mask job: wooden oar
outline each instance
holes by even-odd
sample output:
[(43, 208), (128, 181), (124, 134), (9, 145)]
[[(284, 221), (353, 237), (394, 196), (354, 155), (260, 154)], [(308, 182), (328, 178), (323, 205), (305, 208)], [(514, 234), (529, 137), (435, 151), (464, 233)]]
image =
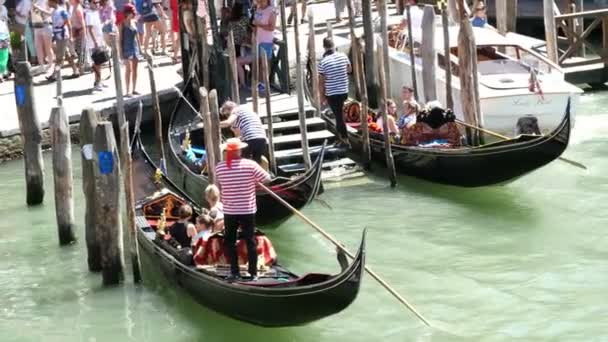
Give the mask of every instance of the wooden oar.
[[(274, 198), (317, 231), (338, 248), (352, 259), (354, 259), (354, 255), (344, 247), (341, 243), (328, 233), (279, 196), (266, 186), (260, 183), (257, 184), (266, 192)], [(367, 266), (365, 266), (365, 271), (390, 293), (400, 302), (408, 308), (413, 313), (425, 324), (430, 327), (430, 323), (404, 298), (385, 281)]]
[[(479, 131), (499, 138), (505, 140), (510, 140), (513, 139), (503, 135), (486, 129), (469, 124), (460, 120), (456, 119), (455, 122), (462, 125)], [(569, 164), (582, 169), (587, 170), (587, 167), (581, 163), (562, 157), (558, 157), (558, 159)]]

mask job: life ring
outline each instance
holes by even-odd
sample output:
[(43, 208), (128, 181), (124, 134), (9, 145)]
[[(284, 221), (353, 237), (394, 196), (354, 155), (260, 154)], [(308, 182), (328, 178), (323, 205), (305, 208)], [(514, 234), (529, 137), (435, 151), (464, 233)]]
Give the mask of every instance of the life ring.
[(347, 103), (344, 110), (345, 116), (345, 121), (351, 123), (356, 123), (360, 122), (360, 113), (361, 111), (359, 103), (352, 101), (354, 102)]

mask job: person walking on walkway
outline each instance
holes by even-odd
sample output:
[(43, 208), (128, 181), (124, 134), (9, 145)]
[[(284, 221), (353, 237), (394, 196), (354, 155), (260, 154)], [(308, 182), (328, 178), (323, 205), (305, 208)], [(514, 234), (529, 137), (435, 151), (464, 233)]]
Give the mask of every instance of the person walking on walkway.
[(266, 137), (265, 130), (259, 117), (256, 113), (239, 106), (234, 101), (226, 101), (221, 108), (222, 115), (228, 118), (220, 123), (220, 127), (223, 128), (231, 127), (240, 138), (248, 145), (246, 150), (242, 153), (245, 158), (251, 158), (259, 164), (262, 162), (262, 156), (266, 149)]
[(220, 147), (226, 152), (226, 159), (218, 163), (216, 167), (216, 178), (221, 191), (223, 205), (225, 228), (224, 243), (231, 266), (231, 274), (227, 280), (234, 281), (240, 279), (240, 273), (236, 246), (237, 240), (237, 231), (239, 226), (247, 247), (248, 261), (248, 270), (252, 281), (257, 280), (257, 256), (255, 234), (255, 215), (257, 210), (256, 197), (256, 183), (269, 183), (271, 179), (270, 175), (255, 162), (241, 157), (242, 149), (248, 146), (237, 138), (232, 138)]
[(34, 42), (36, 50), (37, 61), (39, 66), (43, 67), (44, 71), (48, 71), (47, 66), (51, 66), (55, 59), (55, 55), (53, 51), (53, 47), (52, 36), (53, 32), (51, 22), (51, 14), (52, 12), (48, 5), (47, 0), (37, 0), (32, 3), (31, 14), (30, 19), (33, 29)]
[[(270, 66), (270, 60), (273, 55), (273, 50), (274, 32), (276, 24), (276, 8), (271, 5), (270, 0), (257, 0), (257, 6), (252, 24), (256, 31), (256, 35), (258, 46), (258, 56), (262, 57), (262, 51), (265, 51)], [(262, 92), (266, 91), (263, 84), (259, 83), (260, 84), (251, 86), (257, 86), (259, 91)]]
[(323, 45), (325, 52), (321, 61), (318, 66), (319, 78), (319, 90), (322, 103), (327, 103), (330, 107), (335, 117), (339, 139), (338, 146), (347, 146), (348, 142), (347, 131), (343, 115), (343, 109), (344, 103), (348, 96), (349, 85), (348, 74), (353, 71), (348, 57), (344, 53), (336, 51), (332, 38), (326, 37), (323, 41)]
[(138, 61), (140, 54), (136, 19), (135, 18), (136, 14), (135, 5), (128, 3), (124, 5), (123, 16), (123, 20), (121, 26), (120, 36), (121, 42), (121, 55), (124, 61), (125, 67), (126, 96), (136, 96), (141, 94), (134, 89), (136, 89), (138, 66)]
[(51, 82), (56, 80), (55, 72), (59, 71), (59, 76), (63, 63), (64, 59), (67, 55), (67, 60), (74, 73), (69, 78), (76, 78), (80, 76), (78, 69), (74, 60), (74, 56), (70, 53), (69, 46), (71, 43), (71, 24), (69, 18), (69, 14), (65, 6), (65, 0), (49, 0), (49, 5), (53, 10), (52, 17), (53, 35), (53, 39), (55, 43), (55, 64), (53, 69), (52, 67), (53, 74), (47, 76), (46, 78)]

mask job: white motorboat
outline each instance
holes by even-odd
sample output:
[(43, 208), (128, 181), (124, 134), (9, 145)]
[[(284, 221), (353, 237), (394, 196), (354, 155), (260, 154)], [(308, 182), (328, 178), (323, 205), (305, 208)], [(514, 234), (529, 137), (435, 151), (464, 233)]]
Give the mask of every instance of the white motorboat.
[[(479, 90), (482, 115), (482, 123), (485, 128), (505, 134), (513, 135), (518, 118), (531, 114), (537, 118), (542, 132), (549, 132), (555, 129), (562, 121), (568, 98), (571, 98), (571, 114), (573, 120), (582, 90), (564, 80), (564, 74), (560, 67), (549, 60), (544, 56), (530, 49), (527, 41), (521, 35), (510, 33), (504, 36), (492, 28), (479, 28), (473, 27), (477, 49)], [(411, 62), (409, 51), (402, 51), (389, 47), (391, 83), (391, 96), (395, 99), (400, 99), (402, 86), (407, 85), (411, 86)], [(449, 26), (450, 46), (450, 57), (452, 73), (451, 87), (454, 101), (454, 111), (459, 119), (463, 119), (460, 95), (460, 83), (458, 65), (458, 39), (459, 25)], [(446, 104), (445, 64), (442, 26), (437, 25), (434, 45), (437, 52), (436, 84), (438, 100)], [(415, 56), (415, 63), (419, 99), (425, 99), (422, 81), (423, 70), (421, 56)], [(531, 68), (535, 72), (537, 81), (531, 88)], [(414, 27), (413, 37), (419, 44), (421, 35)], [(436, 22), (441, 22), (439, 17)]]

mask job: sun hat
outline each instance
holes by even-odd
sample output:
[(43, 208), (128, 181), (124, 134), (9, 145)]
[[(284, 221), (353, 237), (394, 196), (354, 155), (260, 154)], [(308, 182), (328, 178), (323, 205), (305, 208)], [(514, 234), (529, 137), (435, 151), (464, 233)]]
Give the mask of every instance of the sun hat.
[(242, 142), (239, 138), (228, 138), (225, 143), (220, 146), (222, 151), (236, 151), (244, 148), (248, 146), (247, 143)]

